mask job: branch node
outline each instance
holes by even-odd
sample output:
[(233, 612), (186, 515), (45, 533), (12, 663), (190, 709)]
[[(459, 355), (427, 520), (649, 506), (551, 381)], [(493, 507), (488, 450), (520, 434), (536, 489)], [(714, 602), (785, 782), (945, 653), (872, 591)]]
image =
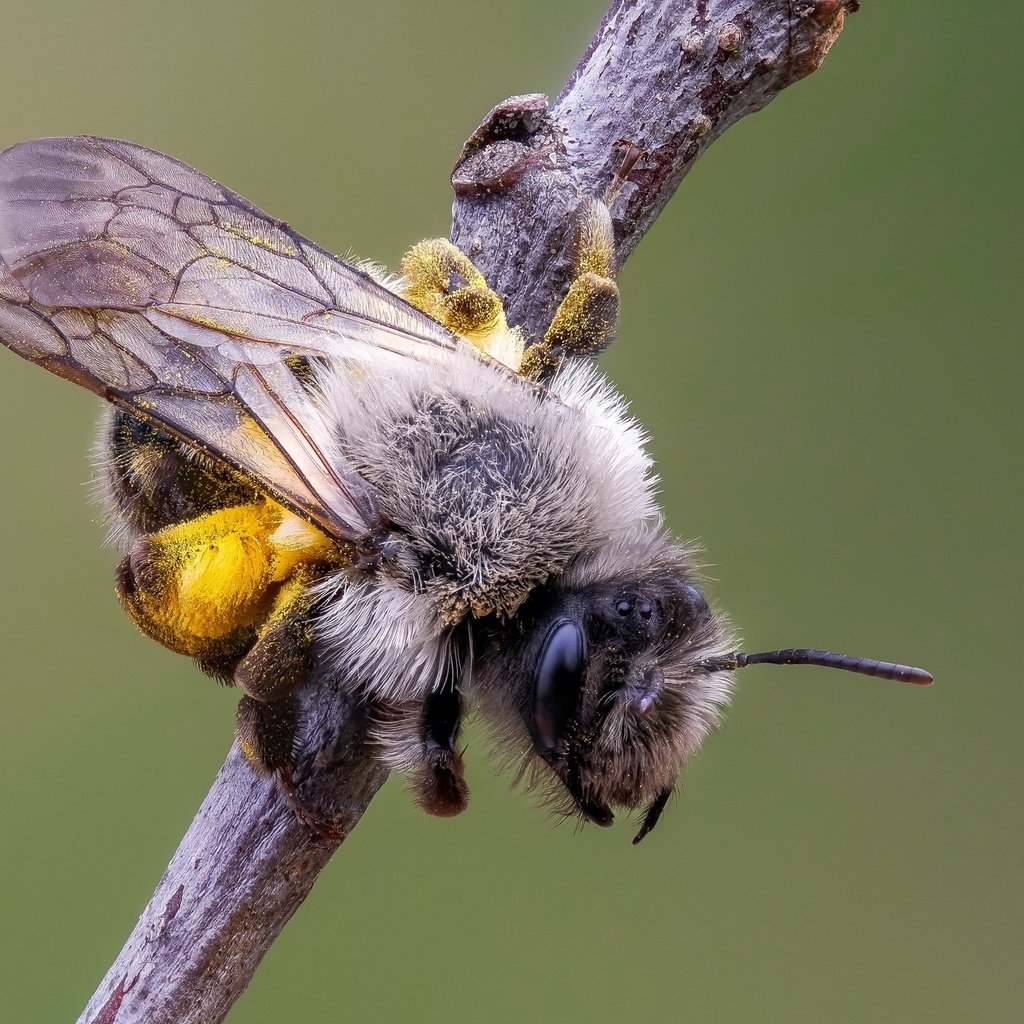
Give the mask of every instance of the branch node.
[(720, 28), (718, 33), (717, 42), (719, 50), (726, 54), (733, 54), (739, 51), (743, 41), (743, 33), (741, 28), (733, 22), (726, 22)]
[(801, 32), (794, 38), (790, 56), (791, 81), (795, 81), (812, 73), (820, 67), (825, 57), (842, 31), (847, 15), (856, 13), (860, 8), (860, 0), (815, 0), (796, 6), (795, 15), (807, 27), (807, 31)]

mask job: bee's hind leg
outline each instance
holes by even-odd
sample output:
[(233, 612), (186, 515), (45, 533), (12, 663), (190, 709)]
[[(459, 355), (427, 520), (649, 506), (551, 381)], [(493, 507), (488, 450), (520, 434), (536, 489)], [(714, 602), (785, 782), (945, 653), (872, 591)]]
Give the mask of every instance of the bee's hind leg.
[(296, 698), (292, 696), (273, 701), (261, 701), (243, 694), (236, 709), (236, 733), (242, 753), (251, 766), (261, 773), (273, 772), (283, 780), (286, 792), (294, 788), (294, 746), (298, 720), (298, 710)]
[(229, 680), (245, 692), (237, 708), (236, 729), (241, 749), (249, 763), (257, 769), (277, 773), (291, 787), (294, 773), (294, 746), (298, 723), (298, 707), (295, 692), (308, 676), (312, 661), (312, 633), (309, 618), (313, 600), (301, 571), (281, 587), (266, 622), (260, 627), (254, 644), (234, 662)]
[(267, 620), (259, 627), (256, 641), (251, 648), (239, 661), (233, 672), (233, 682), (250, 697), (260, 702), (273, 703), (285, 698), (307, 679), (312, 665), (312, 617), (314, 598), (310, 588), (316, 574), (314, 570), (301, 567), (280, 587)]
[(347, 832), (344, 822), (334, 817), (325, 816), (307, 803), (300, 793), (295, 774), (294, 748), (299, 718), (299, 705), (295, 696), (291, 695), (271, 701), (261, 701), (243, 694), (236, 709), (236, 733), (242, 752), (250, 766), (260, 774), (273, 773), (281, 790), (286, 797), (297, 819), (317, 837), (329, 842), (339, 842)]
[(302, 799), (296, 777), (295, 746), (300, 720), (300, 711), (296, 691), (307, 679), (313, 664), (311, 619), (314, 601), (310, 588), (313, 571), (300, 568), (281, 589), (266, 623), (261, 627), (255, 645), (236, 663), (231, 680), (244, 691), (236, 712), (236, 735), (245, 758), (257, 771), (274, 773), (298, 819), (313, 832), (326, 841), (339, 841), (347, 831), (344, 822), (322, 814)]

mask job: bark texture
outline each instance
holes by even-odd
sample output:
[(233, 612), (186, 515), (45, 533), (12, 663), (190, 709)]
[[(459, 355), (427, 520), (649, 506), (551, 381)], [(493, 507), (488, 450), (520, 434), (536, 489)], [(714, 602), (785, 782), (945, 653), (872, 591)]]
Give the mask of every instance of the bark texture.
[[(857, 0), (617, 0), (606, 14), (590, 46), (552, 106), (540, 95), (513, 97), (492, 110), (467, 142), (451, 177), (455, 198), (451, 238), (477, 263), (508, 306), (509, 318), (535, 340), (542, 335), (569, 282), (574, 213), (585, 198), (613, 193), (612, 210), (620, 263), (628, 257), (699, 155), (734, 122), (765, 105), (786, 86), (817, 69)], [(235, 745), (130, 937), (81, 1016), (80, 1024), (218, 1024), (247, 985), (265, 954), (342, 840), (318, 837), (300, 822), (276, 782), (252, 772)], [(341, 837), (354, 826), (387, 775), (364, 744), (362, 713), (347, 700), (342, 682), (316, 672), (301, 696), (305, 721), (297, 770), (302, 802), (339, 823)]]
[(510, 322), (521, 325), (533, 341), (542, 336), (572, 278), (571, 255), (575, 213), (586, 197), (602, 196), (615, 181), (619, 192), (611, 206), (620, 265), (626, 260), (700, 154), (733, 123), (765, 106), (782, 89), (817, 69), (842, 28), (847, 14), (857, 9), (857, 0), (663, 0), (656, 2), (617, 0), (606, 14), (586, 53), (551, 107), (541, 95), (515, 96), (494, 108), (467, 143), (453, 173), (454, 204), (452, 240), (475, 261), (506, 304)]
[(298, 790), (304, 805), (341, 824), (339, 835), (328, 840), (301, 824), (276, 780), (253, 772), (235, 743), (130, 937), (78, 1021), (94, 1024), (213, 1024), (222, 1020), (249, 983), (266, 952), (305, 897), (346, 833), (355, 825), (387, 775), (363, 744), (363, 712), (349, 702), (339, 681), (315, 674), (301, 696), (305, 717), (297, 774)]

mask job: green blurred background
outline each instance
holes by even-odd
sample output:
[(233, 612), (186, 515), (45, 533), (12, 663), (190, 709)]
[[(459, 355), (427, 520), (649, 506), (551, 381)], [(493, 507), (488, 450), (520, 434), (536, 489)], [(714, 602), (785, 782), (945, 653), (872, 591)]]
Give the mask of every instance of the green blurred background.
[[(605, 363), (652, 431), (672, 527), (706, 545), (715, 599), (730, 610), (751, 648), (808, 644), (925, 664), (938, 678), (930, 691), (808, 670), (752, 669), (742, 680), (728, 723), (699, 756), (656, 835), (633, 850), (629, 831), (561, 828), (489, 770), (479, 729), (470, 730), (471, 810), (455, 821), (425, 819), (393, 778), (278, 942), (230, 1018), (234, 1024), (304, 1020), (446, 1021), (929, 1022), (1019, 1021), (1021, 1015), (1024, 890), (1021, 879), (1021, 614), (1020, 245), (1020, 11), (1016, 6), (873, 0), (852, 20), (822, 70), (725, 135), (700, 162), (623, 273), (624, 327)], [(517, 3), (225, 4), (185, 0), (172, 4), (60, 3), (5, 7), (0, 147), (34, 136), (86, 132), (124, 137), (171, 153), (213, 175), (330, 248), (394, 264), (408, 242), (448, 232), (448, 172), (464, 140), (491, 104), (515, 92), (558, 90), (601, 17), (603, 0)], [(4, 560), (0, 596), (0, 814), (0, 1018), (11, 1021), (72, 1021), (119, 949), (207, 789), (231, 739), (233, 695), (135, 633), (118, 608), (87, 482), (96, 401), (11, 356), (0, 358)]]

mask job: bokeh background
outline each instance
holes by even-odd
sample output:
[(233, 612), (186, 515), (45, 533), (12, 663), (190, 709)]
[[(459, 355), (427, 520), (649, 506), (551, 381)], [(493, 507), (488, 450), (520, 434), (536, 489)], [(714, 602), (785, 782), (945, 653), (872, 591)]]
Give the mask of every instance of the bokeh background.
[[(809, 670), (754, 669), (743, 675), (727, 725), (699, 755), (656, 835), (634, 850), (625, 821), (613, 832), (557, 826), (489, 770), (480, 729), (470, 730), (471, 810), (452, 822), (424, 818), (392, 778), (273, 949), (230, 1019), (236, 1024), (312, 1019), (469, 1022), (994, 1022), (1020, 1019), (1024, 930), (1021, 866), (1021, 472), (1020, 101), (1018, 8), (933, 0), (873, 1), (852, 20), (822, 70), (731, 131), (700, 162), (623, 273), (624, 327), (605, 363), (652, 431), (672, 527), (706, 545), (715, 600), (730, 610), (751, 648), (808, 644), (924, 664), (938, 677), (931, 691)], [(327, 246), (394, 264), (408, 242), (448, 232), (448, 172), (464, 140), (491, 104), (518, 91), (558, 91), (601, 16), (604, 0), (418, 3), (117, 3), (8, 5), (3, 16), (0, 147), (34, 136), (86, 132), (124, 137), (169, 152), (215, 176)], [(0, 1016), (9, 1021), (72, 1021), (119, 949), (208, 787), (231, 739), (233, 695), (135, 633), (119, 610), (87, 480), (96, 401), (15, 358), (0, 355), (0, 536), (4, 540), (0, 586)]]

